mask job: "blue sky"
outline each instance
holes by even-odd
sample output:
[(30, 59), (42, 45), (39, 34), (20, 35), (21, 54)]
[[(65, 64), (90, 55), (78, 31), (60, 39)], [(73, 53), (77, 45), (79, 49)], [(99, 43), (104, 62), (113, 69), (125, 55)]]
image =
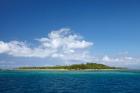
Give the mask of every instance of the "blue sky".
[[(140, 0), (66, 0), (10, 0), (1, 0), (0, 3), (0, 40), (5, 44), (11, 41), (25, 41), (31, 44), (35, 48), (38, 43), (35, 39), (44, 37), (48, 37), (48, 34), (53, 30), (59, 31), (63, 28), (67, 28), (76, 35), (82, 36), (85, 39), (80, 39), (81, 41), (84, 40), (88, 43), (93, 43), (93, 44), (88, 51), (90, 52), (90, 55), (99, 57), (104, 56), (107, 60), (107, 58), (112, 59), (107, 56), (115, 56), (115, 58), (122, 56), (126, 56), (139, 57), (140, 55), (140, 51), (139, 49), (140, 45), (139, 40), (140, 42), (140, 26), (139, 28), (140, 22)], [(0, 54), (0, 59), (2, 65), (8, 64), (12, 61), (17, 62), (13, 65), (20, 65), (24, 64), (35, 65), (35, 64), (40, 65), (46, 65), (51, 63), (45, 63), (44, 60), (46, 61), (47, 57), (44, 59), (20, 57), (15, 57), (4, 52)], [(26, 58), (27, 63), (23, 63)], [(51, 62), (54, 64), (60, 64), (59, 63)], [(31, 62), (32, 60), (36, 61), (35, 63)], [(59, 61), (56, 58), (55, 61)], [(37, 61), (40, 61), (38, 64)]]

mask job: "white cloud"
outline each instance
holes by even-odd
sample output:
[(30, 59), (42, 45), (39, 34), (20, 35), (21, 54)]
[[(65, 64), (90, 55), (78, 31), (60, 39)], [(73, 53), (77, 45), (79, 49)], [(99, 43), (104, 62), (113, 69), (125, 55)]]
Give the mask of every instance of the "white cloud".
[(102, 60), (105, 61), (111, 61), (111, 60), (107, 55), (103, 57)]
[(100, 59), (104, 62), (116, 62), (121, 61), (123, 60), (117, 57), (113, 58), (114, 57), (110, 57), (106, 55), (102, 57), (104, 58)]
[(95, 62), (108, 65), (110, 66), (119, 67), (135, 68), (139, 69), (140, 67), (140, 59), (136, 57), (132, 57), (127, 55), (123, 55), (119, 56), (118, 55), (114, 56), (110, 56), (106, 55), (101, 57), (96, 57), (94, 58)]
[(128, 61), (126, 62), (137, 59), (129, 56), (122, 56), (114, 57), (110, 57), (106, 55), (104, 57), (103, 55), (102, 61), (107, 62), (124, 62)]
[(45, 58), (49, 57), (54, 58), (59, 58), (65, 60), (73, 60), (86, 61), (91, 60), (91, 57), (88, 52), (88, 48), (92, 46), (94, 44), (91, 42), (89, 42), (83, 39), (83, 37), (72, 32), (70, 29), (66, 28), (62, 28), (62, 29), (50, 32), (47, 37), (44, 37), (36, 39), (39, 43), (39, 45), (35, 47), (32, 47), (27, 44), (27, 43), (20, 41), (12, 41), (8, 42), (0, 41), (0, 51), (1, 55), (3, 53), (17, 57), (32, 57)]
[[(119, 55), (113, 56), (114, 57), (106, 55), (102, 57), (94, 57), (94, 56), (90, 54), (89, 48), (93, 45), (93, 43), (85, 40), (84, 39), (83, 37), (72, 32), (70, 29), (66, 28), (63, 28), (59, 30), (52, 31), (45, 37), (35, 39), (39, 44), (36, 46), (31, 47), (30, 44), (27, 43), (22, 41), (10, 41), (8, 42), (0, 41), (0, 54), (5, 54), (13, 56), (16, 58), (17, 57), (26, 57), (23, 59), (28, 58), (45, 58), (45, 61), (51, 59), (52, 59), (57, 63), (56, 61), (60, 61), (64, 64), (69, 64), (79, 62), (79, 63), (88, 62), (93, 62), (100, 63), (112, 66), (125, 67), (131, 67), (129, 68), (135, 67), (140, 68), (140, 59), (134, 57), (128, 56), (128, 52), (124, 52)], [(2, 61), (1, 64), (3, 63)]]

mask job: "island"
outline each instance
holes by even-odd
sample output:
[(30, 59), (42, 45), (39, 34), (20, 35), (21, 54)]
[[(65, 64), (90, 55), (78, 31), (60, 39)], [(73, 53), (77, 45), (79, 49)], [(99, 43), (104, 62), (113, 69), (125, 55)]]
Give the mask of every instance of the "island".
[(103, 64), (91, 63), (88, 63), (84, 64), (75, 64), (62, 66), (60, 65), (54, 66), (50, 66), (36, 67), (20, 67), (16, 69), (20, 70), (108, 70), (119, 69), (121, 68), (111, 67)]

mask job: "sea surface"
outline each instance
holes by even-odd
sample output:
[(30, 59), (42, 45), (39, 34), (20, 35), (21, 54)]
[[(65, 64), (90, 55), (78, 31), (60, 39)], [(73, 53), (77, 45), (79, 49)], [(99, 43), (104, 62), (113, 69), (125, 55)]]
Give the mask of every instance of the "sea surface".
[(0, 71), (0, 93), (140, 93), (140, 71), (90, 71), (92, 72), (84, 71)]

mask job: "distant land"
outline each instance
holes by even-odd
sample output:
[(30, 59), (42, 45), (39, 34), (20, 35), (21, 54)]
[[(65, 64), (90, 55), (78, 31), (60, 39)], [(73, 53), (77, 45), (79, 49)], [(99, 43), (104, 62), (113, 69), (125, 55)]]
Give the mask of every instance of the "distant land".
[(103, 64), (91, 63), (88, 63), (84, 64), (77, 64), (62, 66), (58, 66), (60, 65), (54, 66), (50, 66), (36, 67), (20, 67), (16, 69), (18, 70), (102, 70), (106, 69), (104, 70), (111, 69), (120, 69), (122, 68), (111, 67)]

